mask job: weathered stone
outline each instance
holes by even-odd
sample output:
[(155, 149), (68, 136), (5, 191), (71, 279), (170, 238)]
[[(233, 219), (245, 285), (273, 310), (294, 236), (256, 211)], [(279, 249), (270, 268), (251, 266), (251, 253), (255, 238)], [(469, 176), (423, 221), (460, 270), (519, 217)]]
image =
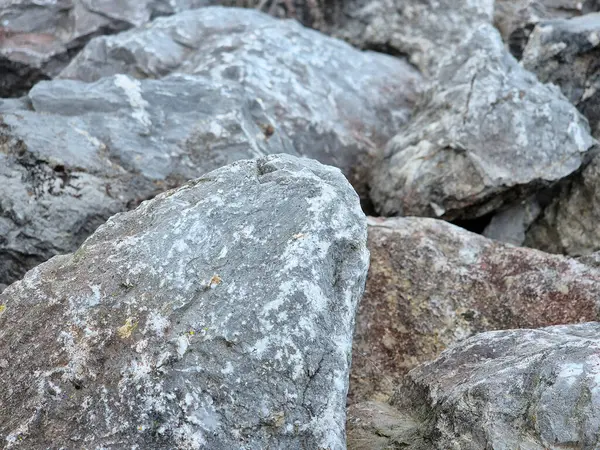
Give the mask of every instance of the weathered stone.
[(0, 437), (6, 448), (44, 448), (199, 448), (222, 449), (345, 448), (345, 407), (355, 310), (364, 285), (368, 263), (365, 220), (357, 196), (339, 170), (305, 159), (279, 155), (231, 164), (141, 204), (136, 210), (110, 218), (73, 254), (56, 257), (29, 272), (0, 295), (0, 354), (9, 362), (0, 385)]
[(369, 223), (369, 244), (371, 262), (365, 294), (359, 306), (353, 348), (350, 396), (351, 404), (366, 400), (386, 400), (402, 376), (419, 363), (433, 359), (450, 345), (481, 331), (514, 328), (535, 328), (552, 325), (590, 321), (600, 319), (600, 269), (562, 256), (545, 254), (536, 250), (515, 247), (487, 239), (443, 221), (425, 218), (400, 218), (380, 219), (370, 218)]
[(555, 84), (559, 86), (564, 94), (588, 119), (594, 136), (600, 136), (600, 13), (595, 13), (567, 20), (555, 20), (540, 22), (533, 31), (524, 52), (522, 62), (527, 69), (535, 73), (542, 82)]
[(527, 44), (532, 31), (537, 23), (544, 20), (575, 17), (585, 13), (600, 10), (600, 3), (596, 0), (495, 0), (494, 13), (494, 23), (501, 33), (511, 52), (514, 56), (520, 59)]
[(24, 94), (38, 81), (55, 76), (85, 44), (91, 38), (98, 35), (114, 33), (135, 26), (140, 26), (157, 16), (172, 14), (179, 11), (206, 5), (208, 0), (122, 0), (118, 1), (100, 0), (59, 0), (53, 1), (23, 0), (12, 0), (0, 2), (0, 97), (16, 97)]
[(467, 340), (444, 352), (437, 360), (423, 365), (410, 372), (392, 400), (392, 404), (420, 426), (420, 433), (414, 427), (408, 429), (409, 436), (395, 436), (396, 440), (406, 444), (402, 447), (413, 450), (452, 449), (476, 450), (486, 448), (539, 450), (569, 448), (588, 450), (596, 449), (600, 440), (600, 339), (600, 323), (587, 323), (578, 325), (557, 326), (536, 330), (514, 330), (483, 333)]
[(519, 246), (522, 245), (526, 238), (526, 232), (542, 212), (542, 208), (536, 196), (531, 197), (516, 203), (494, 215), (491, 220), (482, 233), (485, 237)]
[[(120, 70), (117, 60), (132, 51), (139, 56), (139, 64), (132, 61), (121, 69), (139, 75), (139, 67), (153, 68), (152, 77), (166, 76), (163, 80), (136, 80), (121, 74), (89, 84), (64, 80), (39, 83), (24, 100), (0, 100), (0, 119), (4, 124), (0, 130), (0, 283), (14, 282), (27, 270), (54, 255), (74, 251), (91, 232), (113, 214), (136, 205), (139, 201), (200, 174), (237, 160), (282, 152), (310, 157), (342, 168), (365, 198), (365, 174), (373, 154), (408, 119), (419, 74), (402, 61), (388, 56), (362, 52), (289, 21), (284, 23), (253, 11), (221, 8), (206, 8), (155, 21), (150, 27), (94, 41), (82, 56), (86, 58), (94, 48), (116, 45), (103, 75)], [(198, 71), (198, 75), (167, 75), (167, 71)]]
[(61, 77), (93, 81), (110, 74), (125, 73), (135, 76), (157, 78), (173, 72), (180, 72), (207, 76), (216, 84), (235, 81), (243, 85), (248, 94), (257, 99), (257, 109), (263, 111), (264, 125), (275, 138), (282, 139), (298, 153), (341, 168), (362, 196), (366, 196), (366, 184), (373, 157), (408, 119), (415, 101), (420, 75), (404, 61), (374, 52), (361, 52), (344, 43), (303, 27), (294, 21), (281, 21), (255, 11), (235, 8), (207, 7), (156, 20), (149, 26), (116, 35), (94, 39), (62, 73)]
[(564, 183), (560, 191), (553, 200), (550, 205), (545, 208), (543, 213), (528, 230), (524, 244), (530, 247), (536, 248), (553, 253), (561, 253), (576, 256), (589, 254), (600, 249), (600, 230), (598, 226), (600, 219), (600, 159), (596, 157), (582, 172)]
[(556, 86), (540, 84), (535, 76), (526, 70), (505, 50), (498, 32), (489, 25), (482, 25), (442, 62), (434, 81), (416, 108), (413, 118), (386, 147), (384, 158), (374, 170), (371, 195), (377, 211), (383, 215), (413, 215), (441, 217), (449, 220), (474, 218), (510, 204), (576, 171), (589, 158), (585, 155), (595, 142), (590, 135), (587, 121), (563, 96)]

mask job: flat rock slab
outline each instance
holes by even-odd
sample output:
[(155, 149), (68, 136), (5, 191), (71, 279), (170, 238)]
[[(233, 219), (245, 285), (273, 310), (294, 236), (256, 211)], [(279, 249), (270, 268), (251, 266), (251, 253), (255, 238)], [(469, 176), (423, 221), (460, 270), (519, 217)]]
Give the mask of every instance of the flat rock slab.
[(0, 437), (5, 448), (87, 447), (253, 449), (276, 448), (345, 449), (345, 408), (355, 311), (364, 286), (369, 256), (366, 246), (366, 221), (357, 196), (339, 170), (308, 160), (283, 155), (233, 163), (146, 202), (132, 212), (116, 215), (100, 228), (73, 254), (56, 257), (34, 269), (0, 294), (0, 364)]
[(180, 11), (207, 5), (209, 0), (59, 0), (53, 1), (21, 0), (3, 1), (0, 10), (0, 97), (17, 97), (25, 94), (38, 81), (51, 78), (59, 73), (92, 37), (105, 34), (110, 34), (136, 26), (141, 26), (157, 16), (173, 14)]
[(417, 428), (421, 439), (415, 438), (415, 427), (409, 428), (405, 436), (394, 436), (395, 444), (412, 450), (439, 449), (523, 448), (537, 450), (571, 447), (586, 450), (597, 449), (600, 436), (600, 392), (598, 382), (600, 375), (600, 323), (589, 323), (577, 325), (558, 326), (534, 330), (514, 330), (483, 333), (465, 341), (440, 355), (435, 361), (425, 364), (410, 372), (392, 400), (392, 405), (404, 413), (412, 415), (413, 421), (420, 424)]
[(600, 269), (595, 264), (584, 264), (573, 259), (525, 248), (519, 248), (490, 240), (443, 221), (425, 218), (403, 218), (381, 219), (369, 218), (369, 244), (371, 263), (365, 294), (359, 306), (353, 348), (350, 396), (351, 404), (369, 400), (386, 401), (402, 376), (420, 363), (433, 359), (449, 346), (479, 332), (513, 328), (536, 328), (545, 326), (598, 320), (600, 309)]
[(541, 84), (533, 74), (523, 69), (505, 49), (498, 32), (489, 25), (481, 25), (453, 52), (443, 60), (433, 82), (417, 106), (413, 118), (387, 145), (383, 159), (374, 170), (371, 196), (379, 215), (414, 215), (440, 217), (450, 220), (476, 218), (530, 194), (573, 173), (589, 159), (588, 153), (596, 141), (590, 136), (587, 121), (555, 86)]
[(207, 7), (156, 20), (146, 27), (92, 40), (59, 77), (92, 81), (111, 74), (123, 73), (142, 78), (159, 78), (174, 72), (205, 76), (218, 86), (224, 83), (238, 82), (257, 103), (255, 108), (263, 114), (263, 127), (268, 135), (283, 141), (298, 153), (342, 169), (362, 196), (366, 194), (366, 185), (373, 160), (387, 142), (410, 117), (421, 78), (418, 72), (402, 59), (372, 52), (362, 52), (343, 42), (305, 28), (293, 20), (282, 21), (255, 11), (237, 8)]

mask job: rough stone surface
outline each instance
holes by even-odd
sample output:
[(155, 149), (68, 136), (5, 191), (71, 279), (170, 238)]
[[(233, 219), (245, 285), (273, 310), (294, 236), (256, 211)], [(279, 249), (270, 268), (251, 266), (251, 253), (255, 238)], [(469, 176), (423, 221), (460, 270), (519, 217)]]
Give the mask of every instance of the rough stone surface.
[(600, 136), (600, 13), (593, 13), (567, 20), (553, 20), (540, 22), (533, 31), (524, 52), (522, 61), (525, 68), (535, 73), (542, 82), (555, 84), (559, 86), (566, 97), (585, 115), (589, 122), (594, 136)]
[(114, 33), (135, 26), (141, 26), (157, 16), (172, 14), (183, 10), (206, 5), (208, 0), (122, 0), (118, 1), (102, 0), (62, 0), (50, 1), (28, 0), (3, 0), (0, 4), (0, 97), (16, 97), (24, 94), (38, 81), (53, 77), (68, 64), (72, 57), (94, 36)]
[(365, 294), (360, 303), (353, 346), (353, 360), (351, 376), (350, 403), (357, 403), (366, 400), (385, 401), (403, 375), (418, 364), (432, 359), (450, 345), (479, 332), (513, 328), (535, 328), (552, 325), (598, 320), (600, 304), (600, 271), (597, 265), (587, 265), (572, 259), (525, 248), (518, 248), (484, 238), (443, 221), (425, 218), (399, 218), (381, 219), (369, 218), (369, 244), (371, 262)]
[(440, 217), (451, 220), (478, 217), (521, 198), (576, 171), (587, 159), (586, 154), (595, 142), (590, 135), (587, 121), (564, 97), (556, 86), (540, 84), (534, 75), (527, 71), (505, 50), (498, 32), (489, 25), (481, 25), (451, 54), (443, 61), (433, 83), (417, 106), (413, 118), (386, 147), (384, 158), (374, 170), (371, 193), (377, 212), (382, 215), (414, 215)]
[(62, 73), (61, 77), (92, 81), (110, 74), (125, 73), (138, 77), (158, 78), (175, 71), (209, 77), (216, 84), (237, 82), (257, 101), (256, 109), (262, 113), (263, 122), (275, 139), (281, 139), (298, 153), (341, 168), (362, 196), (367, 194), (365, 186), (373, 158), (398, 129), (407, 122), (416, 98), (420, 75), (403, 60), (372, 52), (361, 52), (344, 43), (303, 27), (295, 21), (281, 21), (255, 11), (237, 8), (207, 7), (156, 20), (150, 26), (111, 36), (94, 39)]
[[(552, 327), (536, 330), (514, 330), (483, 333), (467, 340), (443, 353), (437, 360), (423, 365), (410, 372), (392, 400), (392, 405), (412, 417), (413, 421), (419, 424), (420, 431), (415, 433), (415, 427), (408, 428), (408, 436), (395, 438), (406, 445), (401, 447), (414, 450), (449, 449), (473, 450), (487, 448), (544, 450), (549, 449), (575, 448), (585, 450), (597, 449), (600, 444), (600, 340), (600, 323), (583, 324)], [(422, 439), (405, 439), (413, 434), (421, 435)]]
[(366, 246), (366, 221), (357, 196), (339, 170), (308, 160), (280, 155), (231, 164), (141, 204), (136, 210), (109, 218), (74, 254), (58, 256), (28, 272), (24, 279), (9, 286), (0, 296), (0, 353), (9, 365), (0, 369), (0, 436), (5, 448), (196, 448), (229, 449), (345, 448), (345, 407), (355, 310), (364, 286), (369, 256)]
[(600, 230), (598, 226), (600, 219), (600, 159), (596, 157), (581, 173), (563, 183), (560, 191), (538, 219), (531, 225), (526, 234), (525, 245), (553, 253), (569, 254), (574, 256), (587, 255), (600, 249)]
[[(92, 42), (90, 49), (115, 42), (112, 64), (106, 64), (105, 70), (117, 71), (116, 61), (131, 50), (141, 59), (124, 70), (139, 75), (138, 67), (154, 67), (151, 78), (165, 76), (160, 80), (138, 80), (122, 73), (88, 84), (67, 79), (38, 83), (25, 99), (0, 101), (0, 218), (0, 283), (10, 283), (21, 277), (25, 271), (56, 254), (72, 252), (95, 228), (115, 213), (129, 208), (165, 189), (236, 160), (283, 152), (314, 158), (341, 168), (366, 199), (365, 174), (373, 153), (407, 120), (414, 98), (415, 83), (420, 76), (404, 62), (388, 56), (362, 52), (289, 21), (281, 22), (253, 11), (221, 8), (206, 8), (155, 21), (151, 27)], [(198, 74), (166, 75), (176, 70), (193, 72)]]
[(578, 16), (585, 13), (600, 10), (600, 2), (595, 0), (495, 0), (494, 11), (494, 23), (501, 33), (511, 52), (514, 56), (520, 59), (536, 24), (547, 19), (564, 19)]

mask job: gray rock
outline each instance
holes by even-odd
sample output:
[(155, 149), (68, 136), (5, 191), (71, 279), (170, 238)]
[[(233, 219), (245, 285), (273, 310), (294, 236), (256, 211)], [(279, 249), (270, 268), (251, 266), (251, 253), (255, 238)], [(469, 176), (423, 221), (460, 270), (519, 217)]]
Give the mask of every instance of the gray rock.
[(564, 94), (588, 119), (594, 136), (600, 136), (600, 65), (599, 61), (600, 51), (600, 13), (594, 13), (567, 20), (555, 20), (540, 22), (533, 31), (524, 52), (522, 62), (527, 69), (535, 73), (542, 82), (555, 84), (559, 86)]
[(485, 237), (519, 246), (522, 245), (526, 238), (526, 232), (542, 212), (542, 208), (536, 196), (531, 197), (516, 203), (494, 215), (491, 220), (482, 233)]
[(255, 11), (235, 8), (208, 7), (158, 19), (149, 26), (116, 35), (94, 39), (62, 73), (61, 77), (91, 81), (116, 73), (126, 73), (133, 76), (157, 78), (176, 72), (207, 76), (217, 84), (234, 81), (243, 85), (248, 94), (257, 99), (257, 108), (264, 111), (264, 123), (278, 139), (282, 138), (298, 153), (341, 168), (362, 196), (366, 196), (365, 186), (373, 157), (408, 119), (415, 101), (420, 75), (402, 60), (371, 52), (360, 52), (345, 43), (304, 28), (294, 21), (280, 21)]
[(433, 359), (449, 346), (480, 332), (516, 328), (538, 328), (553, 325), (600, 320), (600, 264), (513, 246), (490, 240), (443, 221), (427, 218), (406, 217), (381, 219), (368, 218), (371, 261), (366, 288), (357, 313), (350, 384), (349, 403), (354, 404), (369, 400), (386, 401), (403, 375), (421, 363)]
[(170, 14), (208, 4), (210, 0), (122, 0), (118, 1), (102, 0), (59, 0), (53, 1), (23, 0), (4, 1), (0, 2), (0, 97), (16, 97), (24, 94), (38, 81), (54, 77), (91, 38), (98, 35), (114, 33), (135, 26), (141, 26), (157, 16)]
[[(408, 436), (395, 436), (396, 441), (406, 443), (405, 448), (414, 450), (449, 449), (477, 450), (485, 448), (538, 450), (568, 448), (591, 450), (598, 448), (600, 437), (600, 395), (598, 382), (600, 377), (600, 323), (587, 323), (579, 325), (559, 326), (536, 330), (514, 330), (483, 333), (467, 340), (448, 350), (433, 362), (425, 364), (410, 372), (392, 400), (392, 404), (420, 426), (420, 432), (415, 434), (415, 426), (408, 428)], [(401, 429), (402, 422), (393, 428)], [(420, 435), (422, 439), (414, 438), (414, 434)]]
[(408, 55), (410, 61), (426, 74), (434, 73), (438, 62), (478, 24), (492, 21), (494, 0), (440, 0), (435, 2), (419, 0), (380, 0), (368, 1), (344, 1), (342, 17), (336, 25), (331, 27), (333, 35), (344, 39), (359, 47), (379, 50), (398, 55)]
[(478, 217), (518, 200), (574, 172), (588, 160), (586, 154), (596, 141), (590, 136), (587, 121), (563, 96), (557, 87), (539, 83), (535, 76), (522, 68), (514, 58), (505, 50), (499, 34), (492, 26), (480, 25), (454, 52), (443, 61), (432, 84), (417, 107), (413, 118), (386, 147), (384, 158), (374, 170), (371, 195), (377, 211), (383, 215), (415, 215), (441, 217), (452, 220)]
[(564, 19), (578, 16), (585, 13), (600, 10), (600, 2), (594, 0), (495, 0), (494, 13), (494, 23), (501, 33), (511, 52), (514, 56), (520, 59), (536, 24), (542, 21), (550, 19)]
[(355, 310), (364, 286), (369, 257), (366, 247), (366, 221), (357, 196), (339, 170), (309, 160), (281, 155), (230, 164), (144, 203), (134, 211), (114, 216), (89, 237), (76, 253), (57, 257), (41, 265), (0, 294), (0, 355), (8, 361), (0, 386), (0, 437), (6, 448), (84, 447), (89, 448), (189, 448), (232, 449), (345, 448), (345, 405)]
[[(129, 208), (163, 190), (234, 161), (282, 152), (309, 157), (340, 167), (366, 198), (365, 177), (373, 154), (406, 121), (412, 106), (419, 74), (402, 61), (385, 55), (359, 52), (348, 45), (306, 29), (291, 21), (281, 22), (253, 11), (221, 8), (206, 8), (155, 21), (150, 27), (94, 41), (84, 55), (104, 44), (115, 43), (114, 60), (103, 68), (118, 72), (118, 58), (134, 48), (141, 61), (122, 68), (139, 75), (138, 67), (155, 67), (151, 77), (166, 76), (160, 80), (137, 80), (121, 74), (89, 84), (65, 79), (39, 83), (24, 100), (0, 100), (0, 189), (0, 282), (10, 283), (21, 277), (27, 270), (54, 255), (74, 251), (91, 232), (113, 214)], [(167, 75), (168, 71), (189, 71), (197, 75)], [(168, 55), (173, 65), (155, 62)], [(174, 45), (182, 52), (171, 51)]]
[(543, 213), (533, 224), (526, 233), (525, 245), (553, 253), (562, 253), (575, 256), (587, 255), (600, 249), (600, 232), (598, 225), (600, 218), (600, 159), (596, 156), (592, 162), (580, 173), (563, 183), (560, 191)]

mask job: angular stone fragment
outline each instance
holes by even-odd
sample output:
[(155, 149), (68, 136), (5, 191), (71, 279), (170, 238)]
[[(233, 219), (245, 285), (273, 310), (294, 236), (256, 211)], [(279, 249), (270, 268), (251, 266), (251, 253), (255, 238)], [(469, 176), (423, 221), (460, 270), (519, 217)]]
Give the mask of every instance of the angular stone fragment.
[(400, 377), (420, 363), (434, 358), (447, 347), (478, 332), (512, 328), (535, 328), (552, 325), (598, 320), (600, 308), (600, 269), (595, 265), (587, 265), (566, 257), (546, 254), (532, 249), (518, 248), (487, 239), (443, 221), (424, 218), (403, 218), (381, 219), (370, 218), (369, 223), (369, 244), (371, 262), (365, 295), (360, 303), (353, 346), (350, 398), (351, 404), (367, 400), (385, 401), (397, 384)]
[(192, 449), (345, 448), (345, 407), (355, 310), (364, 285), (368, 264), (365, 221), (358, 198), (339, 170), (305, 159), (280, 155), (228, 165), (146, 202), (132, 212), (116, 215), (100, 228), (73, 254), (57, 257), (37, 267), (0, 294), (0, 355), (8, 361), (0, 369), (0, 438), (4, 448), (72, 448), (187, 448)]
[(600, 159), (596, 156), (593, 161), (579, 174), (564, 183), (560, 191), (549, 205), (544, 210), (542, 215), (531, 225), (526, 234), (524, 245), (553, 253), (561, 253), (575, 256), (584, 255), (600, 250), (600, 230), (598, 226), (600, 219)]
[(501, 33), (511, 52), (514, 56), (520, 59), (536, 24), (545, 20), (554, 19), (565, 19), (594, 11), (600, 10), (600, 2), (595, 0), (496, 0), (494, 7), (494, 23)]
[(210, 2), (206, 0), (62, 0), (49, 1), (29, 0), (12, 0), (0, 2), (0, 97), (15, 97), (25, 94), (36, 82), (53, 77), (70, 62), (71, 58), (94, 36), (114, 33), (135, 26), (141, 26), (157, 16), (172, 14), (183, 10), (206, 5)]
[(482, 233), (485, 237), (518, 246), (522, 245), (526, 238), (526, 232), (542, 212), (542, 208), (536, 196), (531, 197), (516, 203), (494, 215), (491, 220)]
[(493, 448), (544, 450), (561, 448), (596, 449), (600, 438), (600, 390), (598, 382), (600, 375), (600, 323), (550, 327), (537, 330), (514, 330), (483, 333), (467, 340), (443, 353), (435, 361), (423, 365), (410, 372), (392, 400), (392, 404), (405, 414), (410, 414), (415, 422), (420, 423), (420, 438), (414, 438), (414, 428), (408, 430), (411, 440), (407, 442), (401, 435), (395, 439), (407, 444), (403, 448), (414, 450), (476, 449)]
[(239, 82), (256, 104), (253, 109), (260, 113), (265, 134), (273, 139), (281, 139), (296, 152), (341, 168), (361, 195), (365, 194), (369, 168), (373, 157), (409, 118), (421, 76), (403, 60), (371, 52), (361, 52), (344, 43), (303, 27), (294, 21), (281, 21), (255, 11), (237, 8), (207, 7), (156, 20), (147, 27), (92, 40), (62, 73), (61, 77), (92, 81), (111, 74), (124, 73), (137, 77), (159, 78), (173, 72), (180, 72), (209, 77), (216, 84)]
[(590, 135), (587, 121), (562, 95), (557, 87), (539, 83), (535, 76), (522, 68), (505, 49), (497, 31), (489, 25), (482, 25), (442, 62), (434, 81), (418, 105), (412, 119), (386, 147), (384, 158), (374, 170), (371, 195), (377, 211), (383, 215), (415, 215), (441, 217), (449, 220), (475, 218), (513, 202), (576, 171), (589, 158), (585, 155), (595, 142)]
[(555, 84), (559, 86), (566, 97), (585, 115), (589, 122), (594, 136), (600, 136), (600, 12), (566, 20), (560, 19), (540, 22), (533, 31), (524, 52), (522, 61), (525, 68), (535, 73), (542, 82)]

